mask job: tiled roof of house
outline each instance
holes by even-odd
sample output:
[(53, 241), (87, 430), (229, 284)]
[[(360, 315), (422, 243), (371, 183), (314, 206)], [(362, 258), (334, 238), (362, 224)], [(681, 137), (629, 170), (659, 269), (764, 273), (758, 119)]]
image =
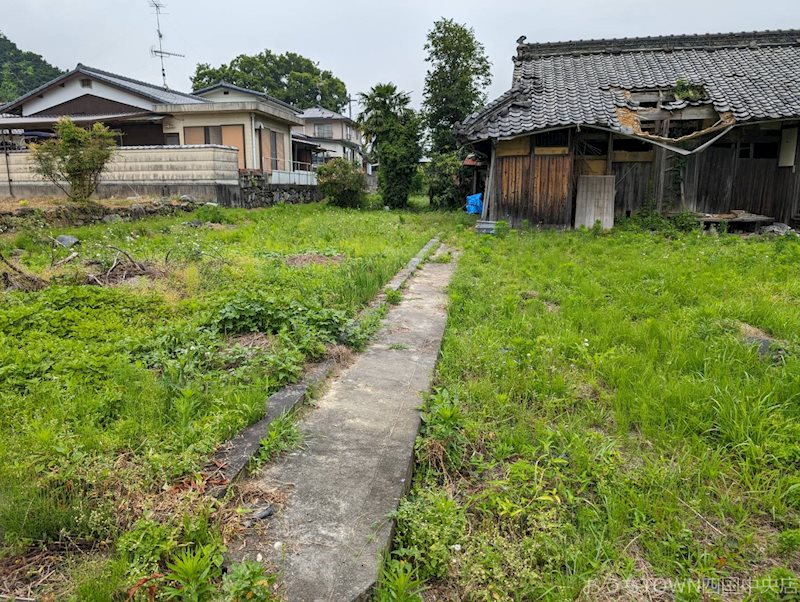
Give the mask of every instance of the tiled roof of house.
[(320, 107), (312, 107), (304, 110), (302, 114), (303, 119), (337, 119), (349, 121), (354, 121), (346, 116), (336, 112)]
[(209, 102), (205, 99), (191, 94), (179, 92), (155, 85), (84, 65), (79, 63), (76, 68), (42, 85), (4, 106), (0, 107), (1, 111), (9, 111), (15, 109), (31, 98), (39, 94), (46, 89), (75, 75), (80, 74), (95, 78), (103, 82), (145, 97), (157, 104), (183, 104), (204, 103)]
[(221, 81), (215, 84), (195, 91), (194, 94), (200, 96), (218, 89), (226, 89), (252, 95), (266, 101), (277, 104), (296, 113), (301, 113), (302, 110), (290, 104), (280, 100), (264, 92), (253, 90), (223, 81)]
[(511, 137), (545, 129), (574, 125), (595, 125), (625, 132), (624, 125), (620, 123), (618, 107), (637, 111), (638, 105), (630, 96), (629, 91), (673, 88), (681, 79), (702, 88), (706, 97), (695, 102), (680, 101), (667, 108), (679, 109), (689, 104), (707, 104), (736, 122), (792, 118), (800, 118), (800, 30), (639, 38), (532, 44), (519, 43), (511, 89), (458, 126), (461, 136), (470, 141)]

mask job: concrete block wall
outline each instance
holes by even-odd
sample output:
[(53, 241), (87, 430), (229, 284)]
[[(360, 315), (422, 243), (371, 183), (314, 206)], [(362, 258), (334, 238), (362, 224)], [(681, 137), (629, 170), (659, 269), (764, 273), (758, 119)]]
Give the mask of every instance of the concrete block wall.
[[(112, 196), (188, 194), (204, 200), (215, 200), (221, 193), (227, 197), (235, 197), (239, 188), (238, 173), (238, 152), (236, 148), (216, 145), (199, 145), (195, 146), (169, 146), (119, 147), (101, 180), (97, 195), (102, 198)], [(27, 196), (62, 196), (61, 190), (35, 173), (30, 153), (22, 151), (9, 152), (6, 158), (0, 153), (0, 196), (14, 196), (21, 199)]]

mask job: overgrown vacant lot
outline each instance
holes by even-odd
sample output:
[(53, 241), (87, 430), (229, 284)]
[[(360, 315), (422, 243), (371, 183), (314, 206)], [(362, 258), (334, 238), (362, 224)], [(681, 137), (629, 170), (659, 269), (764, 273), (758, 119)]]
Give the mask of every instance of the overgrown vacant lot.
[[(428, 400), (417, 451), (419, 463), (412, 492), (400, 508), (395, 557), (409, 560), (439, 599), (501, 600), (716, 599), (714, 587), (725, 599), (796, 600), (800, 586), (800, 388), (800, 242), (692, 234), (668, 236), (620, 230), (612, 234), (513, 232), (505, 238), (467, 236), (452, 289), (449, 322), (438, 372), (438, 392)], [(678, 580), (667, 584), (652, 581), (658, 577)], [(704, 584), (702, 578), (730, 578)]]
[[(267, 394), (299, 376), (305, 362), (320, 357), (331, 344), (362, 345), (367, 334), (350, 321), (356, 313), (386, 282), (450, 218), (433, 214), (343, 211), (319, 206), (283, 206), (251, 212), (205, 207), (189, 215), (65, 230), (81, 239), (80, 258), (58, 265), (72, 250), (53, 250), (49, 237), (65, 232), (40, 229), (0, 237), (0, 250), (51, 283), (38, 292), (0, 292), (0, 558), (6, 578), (32, 572), (31, 582), (47, 573), (14, 558), (48, 552), (104, 549), (157, 504), (152, 496), (198, 471), (218, 444), (262, 415)], [(159, 569), (158, 562), (185, 548), (157, 525), (142, 523), (115, 573), (87, 586), (80, 598), (107, 599), (111, 592)], [(204, 543), (186, 533), (198, 527), (182, 525), (187, 545)]]

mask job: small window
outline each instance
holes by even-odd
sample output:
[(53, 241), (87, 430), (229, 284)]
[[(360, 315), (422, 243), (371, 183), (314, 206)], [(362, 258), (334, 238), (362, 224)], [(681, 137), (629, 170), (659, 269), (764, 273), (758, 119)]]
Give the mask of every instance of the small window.
[(766, 142), (764, 143), (753, 143), (753, 159), (777, 159), (779, 154), (779, 142)]
[(536, 134), (534, 138), (534, 147), (567, 147), (569, 143), (569, 135), (567, 130), (558, 130), (539, 134)]
[(209, 144), (222, 145), (222, 135), (221, 126), (207, 126), (204, 132), (205, 144)]
[(175, 133), (168, 133), (164, 135), (164, 145), (180, 145), (180, 141), (179, 134)]
[(277, 132), (272, 130), (270, 130), (271, 170), (279, 170), (278, 159), (278, 153), (277, 144), (278, 146)]
[(613, 144), (614, 151), (635, 152), (648, 152), (653, 150), (652, 145), (648, 142), (633, 138), (622, 137), (620, 138), (615, 138)]
[(92, 86), (92, 80), (87, 78), (85, 78), (80, 80), (80, 84), (82, 88), (91, 88)]
[(752, 158), (752, 144), (748, 143), (741, 143), (739, 146), (739, 151), (738, 155), (740, 159), (748, 159)]
[(314, 124), (314, 136), (318, 138), (333, 138), (333, 131), (332, 124)]
[(229, 91), (228, 90), (224, 90), (223, 93), (223, 95), (229, 95)]

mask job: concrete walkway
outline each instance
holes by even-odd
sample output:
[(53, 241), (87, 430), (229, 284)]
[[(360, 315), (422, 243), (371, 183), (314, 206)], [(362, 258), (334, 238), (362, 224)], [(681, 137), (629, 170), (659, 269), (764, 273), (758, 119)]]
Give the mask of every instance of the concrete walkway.
[(277, 568), (288, 601), (345, 601), (367, 599), (377, 576), (381, 556), (391, 543), (392, 523), (388, 516), (396, 509), (409, 484), (422, 395), (429, 388), (446, 322), (446, 289), (454, 270), (453, 263), (428, 263), (409, 280), (400, 303), (391, 307), (379, 333), (364, 353), (330, 382), (327, 390), (299, 425), (306, 437), (304, 449), (285, 455), (252, 477), (260, 486), (287, 492), (288, 498), (282, 509), (269, 521), (265, 536), (249, 532), (235, 558), (262, 559)]

